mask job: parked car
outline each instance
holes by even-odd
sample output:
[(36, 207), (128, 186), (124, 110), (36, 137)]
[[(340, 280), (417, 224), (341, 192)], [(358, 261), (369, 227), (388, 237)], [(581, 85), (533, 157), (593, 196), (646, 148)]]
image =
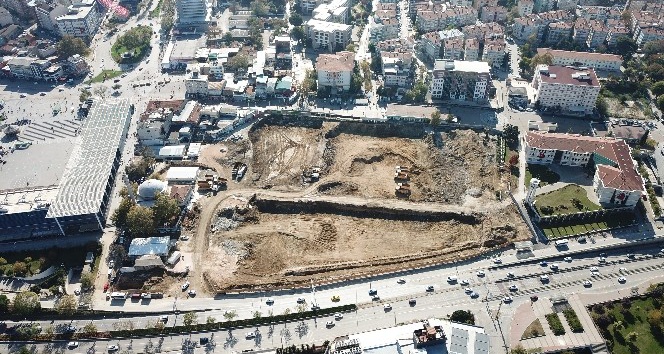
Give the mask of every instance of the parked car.
[(274, 304), (274, 299), (270, 298), (269, 297), (266, 301), (266, 304), (270, 305)]
[(513, 299), (509, 296), (507, 296), (503, 298), (503, 302), (505, 303), (509, 303), (513, 301)]
[(304, 298), (300, 297), (296, 299), (297, 303), (304, 303), (306, 300)]
[(477, 271), (476, 274), (478, 277), (483, 277), (485, 276), (485, 272), (481, 270), (479, 271)]
[(114, 352), (119, 350), (119, 346), (117, 345), (109, 345), (107, 348), (108, 351), (110, 352)]
[(184, 291), (190, 286), (190, 282), (189, 281), (185, 281), (187, 282), (183, 283), (181, 287), (182, 291)]
[(339, 302), (340, 300), (340, 296), (338, 295), (334, 295), (331, 297), (331, 301), (334, 302)]
[(583, 283), (584, 287), (590, 287), (592, 286), (592, 282), (588, 280), (585, 280)]
[(392, 308), (391, 304), (387, 303), (388, 304), (384, 304), (384, 310), (387, 311), (391, 310)]
[(336, 313), (334, 316), (335, 320), (339, 320), (343, 319), (343, 314), (339, 313)]
[(510, 291), (518, 291), (518, 287), (514, 284), (512, 284), (509, 288)]
[(416, 303), (416, 299), (411, 299), (413, 298), (409, 299), (409, 305), (414, 306)]
[(251, 331), (253, 332), (247, 332), (245, 336), (246, 339), (252, 339), (256, 337), (256, 336), (255, 332)]
[(67, 343), (67, 347), (71, 349), (75, 348), (79, 346), (79, 342), (75, 341), (74, 341)]
[(433, 285), (429, 285), (428, 287), (427, 285), (426, 291), (428, 292), (432, 292), (434, 291), (434, 287)]
[(627, 279), (624, 277), (619, 277), (618, 280), (619, 283), (625, 283)]

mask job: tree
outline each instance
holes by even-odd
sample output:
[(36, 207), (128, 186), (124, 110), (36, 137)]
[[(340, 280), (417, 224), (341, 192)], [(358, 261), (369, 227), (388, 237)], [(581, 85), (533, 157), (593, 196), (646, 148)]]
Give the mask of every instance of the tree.
[(431, 115), (430, 125), (436, 126), (440, 124), (441, 122), (441, 113), (437, 108)]
[(106, 86), (99, 86), (95, 88), (94, 87), (93, 93), (94, 95), (99, 97), (103, 99), (106, 96), (107, 88)]
[(664, 81), (659, 81), (655, 83), (654, 83), (651, 88), (652, 93), (657, 96), (664, 94)]
[(212, 324), (216, 322), (216, 319), (212, 316), (208, 316), (206, 320), (207, 325), (208, 324)]
[(662, 324), (663, 319), (661, 311), (654, 309), (656, 310), (651, 310), (648, 314), (648, 318), (647, 320), (651, 327), (656, 328), (660, 327)]
[(639, 336), (639, 333), (635, 331), (631, 331), (633, 332), (628, 333), (627, 338), (630, 342), (636, 342)]
[(283, 312), (282, 315), (287, 316), (291, 313), (291, 312), (290, 308), (286, 308)]
[(15, 276), (21, 277), (26, 275), (28, 271), (28, 267), (27, 267), (26, 263), (18, 261), (13, 264), (12, 268)]
[(254, 311), (252, 314), (252, 316), (254, 319), (258, 319), (262, 317), (262, 313), (259, 311)]
[(615, 50), (616, 54), (622, 55), (624, 60), (628, 60), (628, 59), (632, 58), (638, 47), (635, 41), (631, 37), (625, 36), (621, 36), (616, 39)]
[(126, 226), (128, 213), (135, 204), (131, 199), (126, 197), (121, 200), (120, 204), (117, 209), (116, 208), (111, 216), (111, 220), (116, 227), (122, 228)]
[(657, 103), (657, 107), (661, 110), (664, 110), (664, 95), (662, 95), (658, 97), (656, 103)]
[(59, 300), (56, 306), (56, 310), (59, 314), (68, 315), (72, 315), (76, 310), (77, 306), (77, 302), (76, 298), (72, 295), (63, 295)]
[(533, 73), (538, 65), (544, 64), (548, 65), (552, 65), (553, 61), (553, 57), (550, 53), (547, 53), (543, 54), (536, 54), (530, 61), (530, 68)]
[(290, 15), (289, 21), (291, 25), (296, 26), (294, 27), (301, 26), (303, 23), (303, 19), (301, 15), (297, 13), (294, 13)]
[(242, 53), (239, 53), (234, 56), (228, 59), (228, 60), (224, 68), (229, 70), (235, 72), (240, 69), (245, 69), (247, 68), (249, 64), (249, 60), (246, 54)]
[(94, 283), (94, 275), (90, 272), (86, 271), (81, 274), (81, 280), (80, 278), (81, 283), (81, 287), (84, 289), (89, 289), (93, 287)]
[(9, 309), (10, 302), (7, 296), (3, 294), (0, 294), (0, 314), (4, 313), (8, 313)]
[(517, 127), (513, 125), (509, 124), (504, 127), (503, 132), (503, 137), (505, 142), (511, 149), (515, 149), (518, 145), (518, 141), (519, 133), (518, 127)]
[(197, 317), (196, 313), (192, 312), (189, 312), (185, 313), (183, 318), (183, 322), (185, 326), (190, 326), (197, 323)]
[(30, 315), (35, 313), (41, 309), (38, 295), (36, 293), (29, 291), (26, 291), (19, 293), (14, 297), (13, 304), (13, 312), (22, 315)]
[(291, 31), (291, 37), (296, 40), (300, 41), (304, 39), (306, 35), (303, 26), (295, 26)]
[(133, 205), (127, 215), (127, 228), (133, 236), (138, 237), (146, 236), (150, 236), (154, 231), (154, 217), (153, 210), (149, 208), (137, 205)]
[(512, 168), (513, 168), (518, 164), (519, 160), (519, 156), (516, 154), (515, 154), (511, 156), (508, 162), (511, 169)]
[(76, 38), (71, 36), (64, 36), (56, 45), (56, 49), (61, 59), (66, 59), (74, 55), (78, 54), (82, 56), (86, 56), (89, 52), (89, 48), (87, 44), (80, 38)]
[(313, 70), (307, 70), (305, 77), (301, 85), (301, 90), (300, 90), (303, 97), (307, 97), (309, 93), (318, 91), (317, 90), (317, 75), (315, 71)]
[(224, 312), (223, 316), (226, 321), (230, 321), (237, 317), (237, 314), (235, 310), (231, 310), (233, 311), (228, 311)]
[(180, 208), (177, 200), (169, 195), (162, 193), (158, 193), (156, 196), (154, 205), (151, 207), (154, 217), (155, 226), (160, 227), (166, 224), (170, 224), (171, 221), (178, 216), (180, 212)]
[(93, 322), (90, 322), (83, 327), (83, 333), (90, 335), (96, 334), (98, 332), (98, 328), (96, 326)]
[(597, 97), (596, 104), (596, 108), (599, 113), (604, 116), (608, 115), (608, 104), (606, 100), (603, 96), (601, 96), (601, 95)]
[(475, 319), (473, 313), (467, 310), (455, 310), (450, 317), (450, 321), (468, 324), (473, 325), (475, 324)]
[(528, 354), (528, 351), (520, 344), (515, 347), (511, 349), (510, 354)]
[(83, 90), (80, 95), (79, 97), (79, 101), (82, 102), (84, 102), (90, 98), (92, 94), (91, 93), (89, 90)]

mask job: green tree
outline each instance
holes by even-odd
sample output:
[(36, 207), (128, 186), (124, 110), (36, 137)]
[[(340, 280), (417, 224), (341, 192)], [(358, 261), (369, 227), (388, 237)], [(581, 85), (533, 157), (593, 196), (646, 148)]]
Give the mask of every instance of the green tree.
[(65, 59), (70, 57), (73, 55), (78, 54), (82, 56), (86, 56), (89, 52), (89, 48), (87, 44), (80, 38), (76, 38), (71, 36), (64, 36), (56, 45), (56, 49), (61, 59)]
[(475, 323), (475, 318), (473, 313), (467, 310), (455, 310), (450, 317), (450, 321), (468, 324), (470, 325), (474, 325)]
[(519, 128), (513, 125), (509, 124), (504, 127), (503, 132), (503, 137), (505, 141), (505, 143), (512, 149), (516, 149), (517, 145), (518, 147)]
[(0, 266), (6, 265), (7, 264), (7, 260), (5, 258), (1, 257), (0, 258)]
[(237, 317), (237, 312), (234, 310), (230, 311), (228, 311), (224, 312), (223, 316), (226, 321), (230, 321)]
[(639, 333), (635, 331), (631, 331), (633, 332), (628, 333), (627, 338), (629, 341), (633, 343), (636, 342), (639, 336)]
[(160, 227), (166, 224), (170, 225), (170, 222), (180, 214), (180, 208), (176, 199), (164, 193), (158, 193), (156, 196), (154, 205), (151, 207), (154, 217), (155, 226)]
[(250, 63), (249, 59), (246, 54), (242, 53), (239, 53), (234, 56), (228, 59), (228, 60), (224, 68), (230, 71), (235, 72), (240, 69), (246, 69)]
[(39, 311), (41, 308), (38, 295), (36, 293), (29, 291), (25, 291), (20, 293), (19, 293), (14, 297), (13, 304), (12, 308), (14, 313), (21, 315), (31, 315)]
[(196, 313), (192, 312), (186, 312), (183, 317), (183, 321), (184, 325), (188, 327), (193, 325), (197, 323), (197, 317)]
[(638, 47), (635, 41), (631, 37), (627, 36), (621, 36), (616, 39), (615, 50), (616, 54), (622, 55), (624, 60), (628, 60), (632, 58)]
[(79, 96), (79, 100), (80, 102), (84, 102), (89, 99), (92, 95), (90, 91), (88, 90), (82, 90), (81, 94)]
[(90, 335), (96, 334), (98, 332), (98, 328), (96, 326), (93, 322), (90, 322), (83, 327), (83, 333)]
[(289, 19), (290, 24), (297, 27), (297, 26), (301, 26), (303, 23), (303, 19), (301, 15), (297, 13), (292, 13)]
[(662, 95), (658, 97), (656, 103), (657, 101), (657, 106), (660, 110), (664, 110), (664, 95)]
[(127, 228), (133, 236), (137, 237), (150, 236), (154, 231), (154, 214), (152, 209), (145, 207), (137, 205), (133, 205), (127, 215)]
[(551, 54), (547, 53), (543, 54), (537, 54), (531, 59), (530, 64), (531, 73), (534, 73), (534, 71), (538, 65), (544, 64), (548, 65), (552, 65), (553, 61), (553, 58)]
[(654, 310), (649, 311), (647, 320), (651, 327), (656, 328), (661, 327), (663, 322), (663, 319), (662, 312), (659, 310), (654, 309)]
[(94, 275), (90, 272), (86, 271), (81, 274), (81, 278), (80, 279), (81, 283), (81, 287), (84, 289), (90, 289), (93, 287), (94, 283)]
[(657, 96), (664, 94), (664, 81), (659, 81), (655, 83), (654, 83), (651, 88), (652, 93)]
[(317, 75), (315, 71), (313, 70), (307, 70), (305, 77), (301, 85), (300, 93), (301, 91), (302, 96), (306, 97), (309, 93), (318, 91), (317, 90)]
[(295, 26), (291, 31), (291, 37), (296, 40), (300, 41), (304, 39), (305, 39), (306, 35), (305, 31), (303, 27), (304, 26)]
[(608, 104), (606, 100), (603, 96), (599, 95), (596, 101), (596, 106), (597, 110), (600, 114), (604, 116), (608, 115)]
[(13, 264), (12, 268), (15, 276), (21, 277), (26, 275), (28, 271), (28, 267), (25, 262), (18, 261)]
[(10, 300), (9, 299), (6, 295), (2, 294), (0, 294), (0, 313), (8, 313), (9, 311)]
[(59, 314), (68, 315), (72, 315), (76, 310), (77, 306), (77, 302), (76, 298), (72, 295), (64, 295), (58, 301), (56, 306), (56, 310)]
[(212, 324), (216, 322), (216, 319), (212, 316), (208, 316), (206, 320), (207, 325), (208, 324)]
[(262, 313), (259, 311), (254, 311), (252, 314), (252, 316), (254, 319), (258, 319), (262, 317)]
[(265, 0), (255, 0), (251, 2), (250, 8), (252, 11), (254, 16), (260, 17), (268, 15), (269, 7)]
[(510, 354), (528, 354), (528, 352), (521, 344), (518, 345), (510, 350)]
[(430, 125), (436, 126), (440, 124), (441, 122), (441, 113), (437, 108), (431, 115)]
[(130, 210), (135, 205), (133, 201), (127, 197), (126, 197), (121, 200), (120, 204), (117, 209), (116, 208), (111, 216), (111, 220), (116, 227), (124, 228), (127, 224), (127, 217)]

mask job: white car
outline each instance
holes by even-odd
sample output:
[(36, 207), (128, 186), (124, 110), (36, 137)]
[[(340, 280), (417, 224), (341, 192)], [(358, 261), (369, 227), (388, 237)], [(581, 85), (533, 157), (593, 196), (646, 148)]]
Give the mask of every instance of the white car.
[(554, 263), (555, 264), (551, 264), (550, 269), (551, 269), (555, 271), (559, 269), (559, 268), (558, 264)]
[(270, 305), (274, 303), (274, 299), (270, 298), (269, 297), (266, 301), (266, 304)]
[(504, 303), (509, 303), (513, 301), (513, 299), (509, 296), (507, 296), (503, 298)]
[(485, 272), (481, 270), (479, 271), (477, 271), (476, 275), (479, 277), (483, 277), (485, 276)]
[(460, 285), (462, 286), (466, 286), (469, 285), (469, 281), (466, 279), (464, 279), (460, 281)]
[(192, 297), (196, 296), (196, 291), (194, 290), (189, 290), (188, 293), (188, 295)]
[(590, 266), (590, 271), (593, 272), (597, 272), (598, 270), (598, 268), (594, 266), (592, 266), (591, 268)]
[(327, 321), (326, 323), (326, 327), (331, 327), (335, 326), (335, 322), (333, 321)]
[(297, 299), (297, 303), (304, 303), (305, 301), (305, 299), (301, 297), (300, 297), (298, 298)]
[(585, 280), (583, 283), (584, 287), (590, 287), (592, 286), (592, 282), (588, 280)]
[(79, 346), (79, 342), (75, 341), (74, 341), (67, 343), (67, 347), (71, 349), (71, 348), (75, 348)]
[(501, 258), (496, 258), (492, 261), (496, 264), (501, 264), (502, 262)]
[(549, 276), (547, 275), (541, 275), (540, 277), (540, 281), (542, 282), (546, 282), (549, 281)]
[(183, 283), (181, 287), (182, 291), (184, 291), (190, 286), (190, 282), (189, 281), (185, 281), (187, 282)]
[(246, 339), (252, 339), (256, 337), (256, 336), (255, 332), (247, 332), (245, 336)]
[(475, 298), (479, 297), (479, 294), (476, 292), (472, 292), (470, 295), (471, 298)]
[(606, 258), (604, 257), (599, 257), (598, 262), (600, 263), (604, 263), (606, 262)]
[(114, 260), (110, 260), (108, 265), (110, 269), (111, 268), (114, 268)]
[(618, 270), (622, 273), (623, 273), (627, 271), (627, 268), (623, 267), (622, 267)]
[(509, 289), (511, 291), (517, 291), (518, 289), (518, 287), (514, 284), (510, 286)]
[(572, 262), (572, 257), (568, 257), (570, 256), (564, 258), (565, 263), (566, 262)]
[(108, 351), (111, 352), (117, 351), (119, 350), (119, 346), (117, 345), (109, 345), (107, 348)]
[(473, 292), (474, 291), (470, 288), (465, 288), (464, 291), (466, 294), (469, 294)]
[(392, 308), (391, 304), (387, 303), (388, 304), (384, 304), (384, 310), (387, 311), (391, 310)]
[(545, 267), (549, 264), (545, 261), (541, 261), (540, 264), (540, 266)]
[(624, 277), (619, 277), (618, 280), (619, 283), (624, 283), (626, 282), (626, 278)]
[(339, 313), (336, 313), (334, 316), (335, 320), (339, 320), (343, 319), (343, 314)]

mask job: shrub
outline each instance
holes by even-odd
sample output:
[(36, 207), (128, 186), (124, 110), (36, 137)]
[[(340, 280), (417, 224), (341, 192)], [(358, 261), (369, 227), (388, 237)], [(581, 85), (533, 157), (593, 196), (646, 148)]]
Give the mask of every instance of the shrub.
[(566, 331), (565, 330), (560, 319), (556, 313), (552, 313), (545, 316), (549, 325), (555, 336), (564, 335)]
[(455, 310), (450, 317), (450, 321), (468, 324), (473, 325), (475, 324), (475, 319), (473, 313), (467, 310)]
[(563, 311), (563, 313), (571, 329), (574, 333), (579, 333), (584, 331), (583, 327), (577, 315), (573, 309), (570, 309)]

